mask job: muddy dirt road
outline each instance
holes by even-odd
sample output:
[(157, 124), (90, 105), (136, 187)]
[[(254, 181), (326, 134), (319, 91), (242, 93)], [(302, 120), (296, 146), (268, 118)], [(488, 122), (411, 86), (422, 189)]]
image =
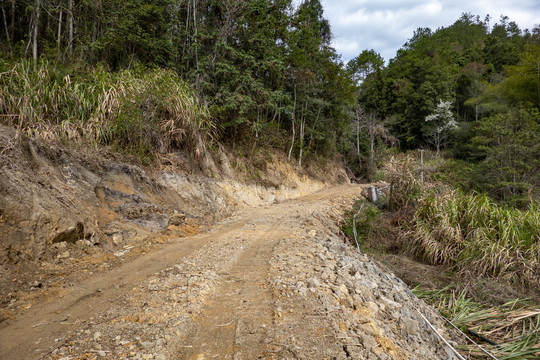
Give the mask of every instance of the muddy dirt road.
[(445, 335), (444, 327), (433, 310), (415, 298), (401, 281), (390, 274), (383, 273), (368, 259), (342, 240), (337, 223), (343, 213), (361, 193), (361, 186), (348, 185), (330, 188), (303, 198), (263, 207), (246, 209), (214, 227), (206, 233), (173, 241), (159, 250), (129, 261), (113, 270), (95, 274), (83, 283), (73, 284), (69, 292), (62, 297), (40, 305), (0, 328), (0, 359), (124, 359), (453, 359), (453, 355), (421, 317), (421, 312)]

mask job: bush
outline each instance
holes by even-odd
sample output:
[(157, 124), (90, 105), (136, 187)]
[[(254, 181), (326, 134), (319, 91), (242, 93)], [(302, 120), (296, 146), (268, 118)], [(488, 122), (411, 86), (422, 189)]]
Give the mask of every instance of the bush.
[(412, 249), (415, 254), (421, 256), (433, 264), (453, 264), (457, 270), (470, 269), (483, 276), (496, 277), (507, 276), (526, 285), (537, 286), (540, 273), (540, 212), (538, 204), (532, 203), (528, 210), (522, 211), (498, 205), (486, 195), (473, 194), (467, 195), (459, 191), (451, 191), (444, 195), (431, 194), (424, 197), (419, 203), (416, 213), (406, 236), (413, 240)]
[(3, 123), (17, 127), (27, 134), (51, 140), (59, 140), (79, 143), (88, 142), (98, 145), (111, 145), (118, 149), (146, 156), (187, 146), (199, 154), (211, 136), (213, 126), (206, 108), (199, 105), (190, 88), (171, 70), (140, 68), (134, 71), (111, 72), (99, 67), (88, 70), (77, 71), (42, 61), (35, 72), (30, 61), (22, 61), (14, 64), (2, 64), (4, 72), (0, 80), (0, 111)]

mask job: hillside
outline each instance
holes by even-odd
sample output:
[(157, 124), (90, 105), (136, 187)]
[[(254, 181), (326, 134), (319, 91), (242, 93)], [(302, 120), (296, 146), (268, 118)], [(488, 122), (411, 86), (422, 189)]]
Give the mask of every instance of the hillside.
[[(0, 2), (0, 357), (69, 359), (122, 358), (277, 358), (444, 359), (449, 358), (534, 360), (540, 355), (540, 64), (540, 26), (524, 30), (504, 14), (496, 23), (465, 12), (452, 24), (435, 30), (419, 26), (392, 59), (383, 59), (376, 49), (366, 49), (346, 62), (332, 45), (336, 43), (321, 0), (130, 0), (121, 1), (15, 0)], [(378, 200), (373, 200), (366, 189), (375, 184)], [(455, 329), (473, 337), (455, 337)], [(433, 304), (437, 312), (414, 296)]]
[(55, 147), (51, 147), (27, 138), (14, 139), (15, 130), (3, 127), (2, 146), (10, 156), (2, 168), (2, 289), (1, 358), (127, 358), (142, 359), (235, 357), (240, 358), (315, 358), (448, 359), (454, 356), (421, 316), (426, 316), (444, 335), (448, 333), (436, 312), (417, 299), (398, 278), (380, 271), (376, 265), (344, 242), (337, 222), (364, 187), (356, 185), (335, 186), (340, 177), (328, 178), (326, 183), (297, 174), (279, 159), (269, 164), (264, 176), (287, 185), (272, 187), (242, 183), (218, 174), (221, 180), (169, 170), (155, 171), (97, 156), (90, 157)]

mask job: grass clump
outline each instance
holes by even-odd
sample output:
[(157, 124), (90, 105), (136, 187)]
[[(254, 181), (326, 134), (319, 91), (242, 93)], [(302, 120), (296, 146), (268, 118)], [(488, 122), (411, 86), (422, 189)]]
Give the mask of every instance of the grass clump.
[(188, 85), (171, 70), (141, 68), (111, 72), (99, 67), (88, 70), (70, 69), (44, 61), (40, 62), (36, 72), (31, 61), (22, 60), (21, 62), (0, 64), (0, 107), (1, 123), (15, 127), (30, 136), (73, 143), (91, 143), (97, 145), (109, 145), (118, 150), (137, 154), (143, 158), (178, 148), (188, 147), (198, 153), (204, 150), (205, 144), (211, 137), (213, 126), (206, 108), (200, 105)]
[(450, 191), (443, 195), (430, 194), (425, 196), (419, 204), (406, 236), (413, 241), (412, 248), (414, 253), (434, 264), (453, 264), (457, 270), (471, 270), (480, 275), (490, 277), (508, 277), (527, 286), (537, 286), (540, 273), (540, 212), (537, 204), (532, 203), (528, 210), (519, 210), (499, 205), (485, 195), (475, 194), (465, 194), (459, 191)]
[[(526, 300), (516, 300), (497, 306), (489, 306), (472, 301), (466, 295), (467, 290), (458, 292), (447, 287), (441, 290), (424, 290), (417, 288), (413, 290), (414, 294), (434, 306), (449, 320), (456, 326), (499, 360), (531, 360), (540, 358), (540, 307), (531, 304)], [(474, 359), (486, 359), (491, 358), (475, 345), (471, 343), (461, 347), (462, 354)]]

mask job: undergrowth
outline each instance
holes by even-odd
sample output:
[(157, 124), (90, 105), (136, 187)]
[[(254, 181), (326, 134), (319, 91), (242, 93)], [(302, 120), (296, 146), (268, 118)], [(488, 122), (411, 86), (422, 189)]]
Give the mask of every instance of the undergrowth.
[(429, 193), (425, 195), (419, 203), (414, 217), (405, 234), (412, 242), (412, 251), (417, 255), (421, 256), (433, 264), (452, 264), (456, 270), (471, 270), (480, 276), (493, 277), (506, 277), (519, 282), (526, 286), (537, 286), (540, 273), (540, 208), (533, 202), (528, 210), (518, 210), (499, 205), (485, 195), (475, 194), (465, 194), (459, 191), (449, 191), (444, 194)]
[(358, 241), (361, 250), (365, 252), (367, 247), (371, 247), (372, 245), (367, 243), (373, 238), (383, 236), (384, 228), (377, 225), (382, 213), (374, 204), (368, 204), (362, 200), (358, 200), (353, 204), (353, 208), (345, 213), (345, 217), (346, 221), (341, 226), (343, 232), (355, 245), (353, 227), (355, 214), (358, 214), (356, 218), (356, 226)]
[[(499, 360), (531, 360), (540, 358), (540, 307), (525, 300), (516, 300), (497, 306), (489, 306), (472, 301), (466, 295), (466, 290), (458, 292), (447, 287), (441, 290), (431, 290), (413, 289), (414, 294), (429, 303), (436, 308), (450, 321), (463, 332)], [(485, 359), (492, 358), (471, 342), (459, 348), (463, 354), (476, 359)]]
[(517, 209), (499, 204), (486, 195), (473, 192), (466, 193), (432, 180), (427, 176), (424, 185), (419, 180), (417, 162), (409, 155), (399, 158), (392, 158), (384, 167), (392, 187), (387, 204), (387, 210), (397, 212), (407, 208), (412, 210), (413, 216), (400, 224), (402, 236), (409, 245), (409, 252), (433, 265), (444, 264), (452, 265), (455, 271), (471, 272), (479, 276), (495, 278), (504, 278), (513, 282), (519, 282), (526, 287), (539, 287), (540, 272), (540, 203), (531, 200), (528, 209)]
[(23, 60), (19, 63), (0, 63), (0, 122), (17, 128), (28, 135), (54, 141), (112, 146), (116, 150), (139, 155), (143, 160), (151, 158), (154, 153), (162, 153), (178, 148), (188, 148), (196, 155), (204, 151), (211, 137), (214, 127), (206, 108), (198, 104), (189, 86), (171, 70), (142, 68), (112, 72), (99, 67), (89, 69), (71, 69), (42, 60), (35, 72), (31, 61)]
[[(402, 155), (387, 162), (384, 169), (387, 182), (391, 185), (387, 200), (381, 210), (372, 205), (365, 205), (365, 201), (359, 201), (351, 211), (346, 214), (348, 220), (342, 228), (346, 235), (352, 235), (352, 217), (364, 202), (365, 213), (358, 215), (357, 231), (363, 246), (373, 249), (379, 244), (393, 242), (399, 247), (401, 253), (406, 252), (416, 261), (421, 260), (432, 265), (448, 264), (456, 279), (454, 283), (441, 290), (435, 289), (425, 290), (415, 289), (416, 294), (436, 307), (453, 323), (472, 337), (474, 333), (492, 341), (497, 345), (482, 344), (499, 360), (508, 359), (532, 360), (540, 358), (540, 308), (537, 303), (518, 299), (501, 305), (475, 302), (468, 295), (473, 295), (464, 284), (480, 284), (481, 279), (489, 278), (532, 293), (540, 291), (540, 204), (532, 200), (527, 209), (517, 209), (499, 204), (487, 195), (457, 190), (433, 180), (438, 176), (436, 168), (445, 162), (439, 159), (437, 164), (427, 163), (424, 183), (420, 182), (418, 161), (410, 156)], [(475, 346), (463, 346), (463, 354), (475, 359), (484, 359), (487, 355)], [(393, 240), (385, 239), (389, 234), (394, 235), (395, 228), (384, 230), (385, 224), (397, 227), (401, 233)], [(461, 290), (450, 290), (454, 287)]]

